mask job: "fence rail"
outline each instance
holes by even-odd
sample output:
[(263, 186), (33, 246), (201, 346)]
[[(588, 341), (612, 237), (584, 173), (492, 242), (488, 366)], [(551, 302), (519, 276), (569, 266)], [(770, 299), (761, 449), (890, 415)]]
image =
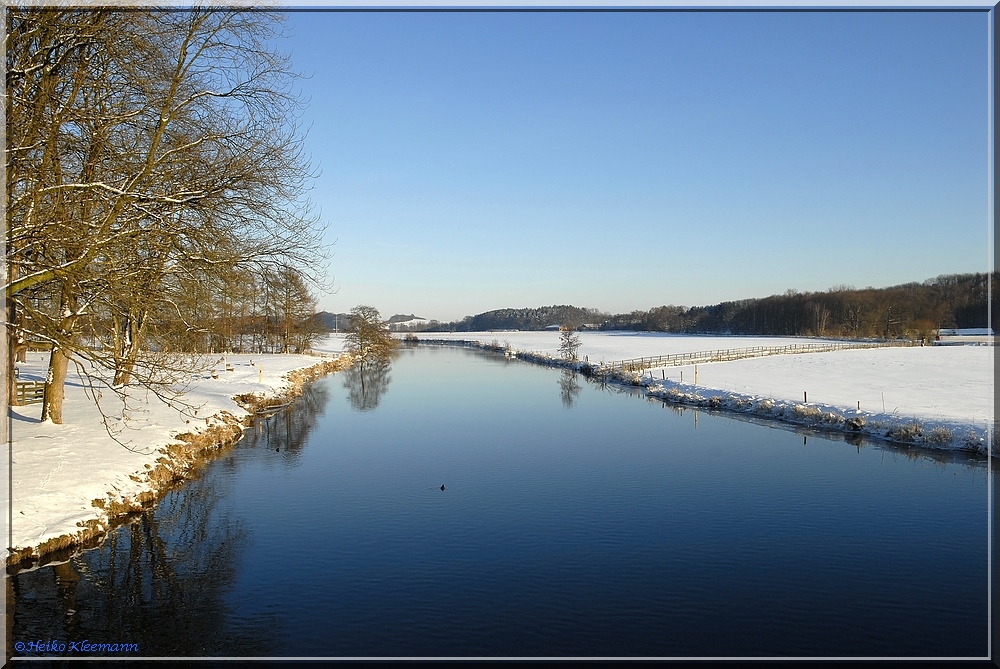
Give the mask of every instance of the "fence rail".
[(782, 346), (766, 346), (695, 352), (636, 358), (604, 363), (601, 368), (607, 371), (627, 371), (636, 372), (648, 369), (708, 362), (718, 362), (782, 354), (813, 353), (839, 350), (905, 346), (919, 346), (920, 342), (902, 341), (885, 341), (883, 342), (860, 342), (817, 344), (794, 344)]
[(43, 401), (45, 383), (42, 381), (16, 381), (16, 395), (19, 405), (24, 405), (34, 403), (39, 403)]

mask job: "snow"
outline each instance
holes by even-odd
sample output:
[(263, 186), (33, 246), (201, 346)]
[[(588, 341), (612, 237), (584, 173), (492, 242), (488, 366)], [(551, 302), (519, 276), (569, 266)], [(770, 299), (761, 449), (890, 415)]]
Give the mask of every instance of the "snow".
[(420, 318), (415, 318), (403, 321), (394, 321), (390, 324), (392, 328), (423, 326), (431, 322), (428, 319)]
[[(954, 439), (930, 444), (938, 447), (985, 451), (987, 423), (993, 420), (993, 346), (926, 346), (783, 355), (698, 365), (698, 385), (694, 385), (694, 366), (648, 370), (632, 381), (646, 387), (648, 393), (683, 402), (752, 412), (766, 417), (802, 422), (803, 391), (808, 393), (808, 407), (820, 416), (836, 412), (843, 430), (845, 420), (862, 417), (868, 422), (863, 433), (879, 436), (879, 432), (921, 420), (926, 434), (938, 426), (952, 431)], [(11, 408), (12, 463), (12, 548), (35, 547), (48, 540), (78, 531), (81, 523), (102, 519), (103, 511), (93, 506), (93, 500), (134, 496), (151, 487), (145, 475), (179, 433), (206, 429), (205, 419), (225, 410), (238, 417), (247, 415), (232, 399), (236, 395), (253, 392), (276, 396), (289, 388), (288, 371), (309, 367), (343, 352), (345, 336), (337, 334), (324, 338), (313, 348), (320, 357), (301, 355), (229, 355), (217, 361), (217, 379), (208, 372), (195, 375), (185, 399), (199, 408), (197, 416), (185, 416), (150, 395), (133, 396), (139, 407), (119, 434), (128, 449), (108, 437), (99, 412), (72, 368), (67, 382), (63, 425), (39, 422), (40, 403)], [(779, 346), (824, 341), (804, 338), (691, 336), (646, 333), (580, 331), (580, 359), (594, 363), (665, 354), (763, 346)], [(419, 338), (492, 343), (553, 363), (558, 358), (559, 332), (416, 333)], [(18, 364), (19, 380), (43, 379), (48, 355), (30, 352), (28, 362)]]
[[(213, 415), (226, 411), (240, 418), (248, 413), (233, 401), (233, 396), (253, 392), (275, 397), (290, 387), (286, 373), (317, 364), (321, 357), (291, 355), (218, 355), (217, 379), (208, 371), (195, 375), (184, 400), (197, 407), (197, 415), (186, 416), (143, 391), (130, 397), (136, 408), (128, 421), (111, 420), (124, 446), (109, 437), (96, 404), (85, 394), (82, 380), (71, 365), (67, 381), (62, 425), (40, 421), (41, 403), (11, 407), (12, 487), (8, 503), (12, 505), (12, 548), (32, 548), (50, 539), (79, 531), (81, 522), (103, 519), (102, 511), (91, 504), (95, 499), (132, 497), (152, 487), (144, 475), (163, 455), (162, 449), (180, 433), (203, 431)], [(29, 353), (27, 362), (18, 364), (18, 380), (43, 380), (47, 367), (48, 353)], [(120, 413), (121, 403), (106, 390), (102, 399), (106, 413)], [(225, 371), (228, 363), (234, 371)]]

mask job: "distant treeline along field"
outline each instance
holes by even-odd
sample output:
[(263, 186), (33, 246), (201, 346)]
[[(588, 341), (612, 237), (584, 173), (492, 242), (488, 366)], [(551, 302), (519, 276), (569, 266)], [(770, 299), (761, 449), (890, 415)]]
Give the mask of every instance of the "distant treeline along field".
[[(569, 326), (580, 329), (654, 331), (685, 333), (844, 337), (931, 339), (940, 328), (997, 328), (996, 298), (999, 272), (944, 275), (923, 281), (882, 288), (838, 286), (823, 292), (800, 292), (790, 290), (780, 295), (723, 302), (715, 305), (690, 307), (667, 305), (621, 314), (610, 314), (594, 309), (563, 305), (534, 308), (512, 308), (489, 311), (452, 322), (425, 321), (414, 322), (414, 317), (393, 316), (389, 324), (397, 331), (428, 331), (542, 330), (554, 326)], [(346, 324), (346, 314), (319, 313), (316, 317), (323, 328), (333, 330), (336, 323)], [(988, 280), (992, 283), (993, 310), (991, 323), (988, 308), (990, 297)]]

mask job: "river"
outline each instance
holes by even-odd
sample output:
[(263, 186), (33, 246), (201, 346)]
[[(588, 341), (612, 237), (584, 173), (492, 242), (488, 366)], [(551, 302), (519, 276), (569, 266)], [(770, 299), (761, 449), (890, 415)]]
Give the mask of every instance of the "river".
[(984, 657), (988, 651), (988, 467), (984, 459), (855, 440), (669, 405), (588, 381), (579, 375), (462, 348), (407, 347), (389, 363), (339, 373), (312, 384), (292, 408), (258, 422), (232, 451), (207, 466), (204, 474), (67, 562), (16, 573), (7, 592), (13, 604), (8, 654), (28, 656), (87, 656), (77, 642), (127, 644), (130, 657)]

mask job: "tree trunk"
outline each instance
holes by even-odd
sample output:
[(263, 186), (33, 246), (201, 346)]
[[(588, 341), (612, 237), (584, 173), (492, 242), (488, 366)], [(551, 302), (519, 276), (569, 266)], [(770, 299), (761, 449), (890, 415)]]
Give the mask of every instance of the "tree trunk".
[(117, 386), (125, 385), (129, 383), (138, 356), (145, 323), (145, 312), (137, 315), (130, 312), (126, 315), (125, 321), (121, 327), (121, 338), (116, 357), (116, 370), (113, 383)]
[(54, 346), (50, 356), (49, 368), (44, 391), (43, 400), (42, 421), (49, 420), (56, 424), (63, 424), (63, 419), (62, 411), (63, 407), (65, 383), (68, 368), (69, 358), (60, 347)]
[[(62, 412), (66, 377), (70, 358), (59, 343), (54, 343), (52, 349), (47, 377), (43, 395), (42, 422), (48, 419), (57, 424), (62, 424), (63, 420)], [(61, 302), (62, 313), (67, 314), (60, 324), (60, 334), (68, 339), (72, 336), (72, 332), (75, 322), (78, 317), (76, 313), (76, 300), (70, 287), (64, 285)]]

